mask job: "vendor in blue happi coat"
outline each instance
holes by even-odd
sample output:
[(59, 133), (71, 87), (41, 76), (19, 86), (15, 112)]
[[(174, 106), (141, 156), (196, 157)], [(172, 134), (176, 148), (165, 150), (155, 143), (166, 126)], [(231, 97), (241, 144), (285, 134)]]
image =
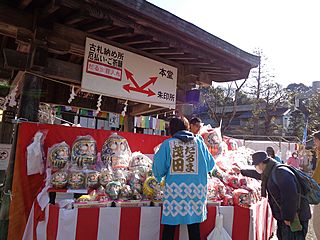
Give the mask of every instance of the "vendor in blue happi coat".
[(160, 148), (154, 157), (153, 170), (154, 175), (159, 183), (164, 176), (166, 181), (163, 207), (162, 224), (164, 224), (163, 239), (168, 240), (174, 239), (175, 227), (180, 224), (188, 224), (189, 239), (200, 239), (200, 223), (206, 220), (207, 214), (206, 204), (207, 188), (207, 182), (208, 174), (213, 168), (215, 163), (213, 158), (204, 142), (200, 138), (196, 137), (189, 131), (189, 123), (187, 119), (183, 117), (173, 118), (170, 122), (170, 131), (172, 138), (168, 139), (161, 144)]

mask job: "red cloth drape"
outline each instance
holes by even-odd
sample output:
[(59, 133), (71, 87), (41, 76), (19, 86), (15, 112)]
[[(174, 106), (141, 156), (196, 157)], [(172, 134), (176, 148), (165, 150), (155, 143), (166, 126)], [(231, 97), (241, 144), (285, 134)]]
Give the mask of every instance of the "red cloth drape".
[[(14, 172), (12, 192), (13, 196), (13, 199), (10, 206), (9, 227), (8, 239), (10, 240), (21, 239), (27, 220), (28, 216), (37, 193), (43, 184), (44, 179), (44, 175), (37, 174), (30, 176), (27, 175), (26, 152), (27, 147), (32, 141), (33, 137), (38, 130), (46, 130), (47, 134), (44, 145), (44, 152), (47, 154), (48, 147), (60, 142), (65, 141), (71, 147), (77, 136), (91, 135), (97, 142), (98, 151), (100, 152), (104, 142), (113, 131), (97, 130), (84, 128), (68, 127), (57, 125), (52, 125), (29, 123), (21, 123), (19, 127), (17, 146), (16, 151)], [(138, 134), (123, 132), (118, 132), (118, 134), (124, 137), (128, 140), (130, 147), (132, 151), (140, 151), (146, 154), (153, 154), (154, 148), (168, 137), (150, 135)]]

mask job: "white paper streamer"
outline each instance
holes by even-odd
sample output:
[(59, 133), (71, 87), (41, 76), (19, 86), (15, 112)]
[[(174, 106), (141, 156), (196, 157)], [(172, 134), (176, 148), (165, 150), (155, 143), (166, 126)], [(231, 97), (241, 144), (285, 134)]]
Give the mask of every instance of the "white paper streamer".
[(121, 113), (121, 114), (124, 118), (127, 110), (128, 103), (128, 100), (127, 100), (124, 105), (125, 105), (122, 112)]
[(97, 112), (100, 112), (101, 111), (101, 107), (100, 109), (102, 100), (102, 95), (100, 95), (97, 102)]
[(75, 87), (73, 85), (71, 91), (70, 96), (68, 101), (69, 105), (73, 100), (73, 98), (74, 100), (76, 95), (75, 91)]

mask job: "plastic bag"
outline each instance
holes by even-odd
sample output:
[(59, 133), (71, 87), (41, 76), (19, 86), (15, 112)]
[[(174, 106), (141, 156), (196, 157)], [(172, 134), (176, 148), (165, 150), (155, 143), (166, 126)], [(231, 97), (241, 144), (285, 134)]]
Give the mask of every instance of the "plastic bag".
[(225, 185), (220, 181), (221, 180), (215, 177), (213, 177), (208, 179), (208, 199), (214, 201), (222, 200), (224, 197), (224, 196), (226, 193)]
[(250, 208), (252, 201), (252, 197), (248, 190), (242, 189), (237, 189), (233, 191), (233, 201), (235, 206), (238, 206), (246, 208)]
[(134, 152), (133, 154), (132, 152), (132, 157), (130, 161), (129, 169), (133, 171), (134, 170), (138, 170), (142, 168), (147, 170), (147, 171), (151, 169), (152, 165), (152, 160), (148, 157), (140, 152)]
[(223, 215), (221, 214), (217, 214), (216, 217), (216, 222), (215, 227), (212, 232), (208, 235), (207, 240), (232, 240), (232, 239), (225, 229), (223, 227)]
[(140, 152), (134, 152), (133, 154), (132, 152), (132, 157), (130, 162), (129, 169), (132, 173), (136, 173), (139, 175), (141, 182), (144, 182), (148, 176), (148, 173), (151, 171), (152, 163), (151, 159), (145, 155)]
[(27, 148), (27, 173), (28, 175), (39, 174), (37, 173), (43, 174), (44, 170), (44, 161), (43, 146), (44, 140), (46, 136), (46, 132), (44, 131), (38, 131), (34, 136), (33, 141)]
[(207, 125), (200, 129), (200, 135), (203, 137), (204, 141), (208, 148), (210, 152), (213, 156), (215, 156), (221, 152), (221, 150), (219, 147), (219, 146), (222, 142), (221, 130), (218, 126), (218, 128), (212, 128), (211, 125)]

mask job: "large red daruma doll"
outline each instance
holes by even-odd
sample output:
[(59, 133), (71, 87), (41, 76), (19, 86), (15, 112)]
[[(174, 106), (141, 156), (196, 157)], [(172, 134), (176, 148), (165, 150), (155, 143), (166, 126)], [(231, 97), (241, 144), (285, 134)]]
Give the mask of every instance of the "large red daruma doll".
[(220, 147), (223, 141), (222, 139), (220, 126), (219, 128), (213, 128), (209, 125), (202, 127), (202, 129), (200, 131), (201, 135), (203, 138), (210, 152), (214, 157), (220, 153), (221, 152), (221, 148)]

